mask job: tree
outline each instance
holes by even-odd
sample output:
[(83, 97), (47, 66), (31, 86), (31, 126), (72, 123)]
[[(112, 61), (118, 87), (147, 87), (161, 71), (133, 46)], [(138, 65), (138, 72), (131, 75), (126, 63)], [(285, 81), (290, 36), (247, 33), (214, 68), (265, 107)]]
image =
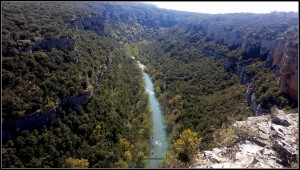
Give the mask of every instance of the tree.
[(126, 161), (127, 162), (131, 162), (132, 160), (132, 156), (131, 151), (128, 150), (124, 152), (124, 157)]
[(95, 129), (93, 131), (94, 134), (98, 136), (100, 136), (101, 130), (101, 126), (100, 125), (96, 125)]
[(125, 138), (121, 138), (117, 144), (118, 147), (122, 149), (123, 152), (124, 150), (124, 152), (129, 150), (130, 149), (130, 145), (128, 140)]
[(127, 162), (123, 161), (124, 160), (119, 160), (119, 161), (114, 163), (113, 167), (116, 168), (128, 168), (129, 167)]
[(77, 159), (70, 157), (66, 159), (65, 162), (65, 166), (68, 168), (88, 168), (89, 164), (88, 160), (86, 159)]
[(175, 147), (175, 151), (178, 155), (179, 160), (186, 163), (191, 161), (198, 152), (199, 148), (202, 138), (198, 138), (198, 134), (197, 133), (190, 130), (191, 129), (186, 129), (180, 134), (180, 138), (175, 141), (174, 139), (173, 144), (174, 149)]
[(29, 163), (29, 165), (28, 163), (29, 167), (38, 168), (40, 168), (42, 163), (40, 159), (34, 158), (32, 158)]

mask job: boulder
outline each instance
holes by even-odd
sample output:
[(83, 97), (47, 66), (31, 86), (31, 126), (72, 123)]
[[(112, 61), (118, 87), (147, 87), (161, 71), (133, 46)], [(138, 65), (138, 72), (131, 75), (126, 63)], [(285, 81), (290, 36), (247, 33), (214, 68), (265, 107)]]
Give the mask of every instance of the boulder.
[(210, 151), (203, 151), (197, 155), (199, 155), (194, 164), (189, 168), (279, 168), (288, 167), (293, 162), (297, 161), (298, 153), (298, 113), (289, 113), (283, 110), (275, 109), (271, 115), (265, 115), (250, 117), (243, 121), (236, 121), (233, 126), (240, 125), (247, 125), (247, 127), (252, 127), (248, 130), (255, 130), (259, 132), (255, 138), (244, 141), (237, 142), (232, 148), (215, 148)]
[(281, 125), (287, 127), (291, 125), (288, 121), (284, 119), (280, 119), (280, 118), (276, 116), (272, 119), (272, 123), (274, 123), (278, 125)]

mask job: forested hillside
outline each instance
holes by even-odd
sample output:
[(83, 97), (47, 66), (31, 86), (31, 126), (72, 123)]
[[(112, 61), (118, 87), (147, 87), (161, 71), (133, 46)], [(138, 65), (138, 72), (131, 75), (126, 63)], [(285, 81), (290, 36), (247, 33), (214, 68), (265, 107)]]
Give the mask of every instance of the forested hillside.
[[(93, 32), (73, 28), (70, 21), (77, 17), (85, 17), (91, 14), (87, 9), (70, 2), (66, 3), (54, 2), (5, 2), (3, 8), (2, 75), (3, 88), (2, 109), (2, 118), (4, 137), (2, 134), (2, 165), (7, 168), (12, 167), (93, 167), (97, 168), (102, 167), (144, 167), (147, 161), (142, 158), (149, 153), (149, 145), (151, 121), (150, 113), (147, 109), (147, 100), (141, 80), (142, 76), (139, 69), (128, 56), (108, 39)], [(48, 114), (54, 112), (55, 119), (48, 122)], [(14, 139), (8, 141), (4, 139)]]
[[(131, 57), (135, 57), (147, 67), (146, 72), (150, 74), (155, 86), (155, 92), (162, 106), (170, 142), (178, 140), (183, 132), (187, 129), (197, 133), (202, 140), (197, 149), (210, 149), (218, 145), (213, 139), (216, 130), (228, 125), (237, 120), (242, 120), (252, 115), (269, 114), (274, 107), (294, 111), (298, 110), (298, 13), (275, 12), (267, 14), (257, 14), (245, 13), (212, 15), (160, 9), (152, 5), (134, 2), (2, 2), (2, 113), (2, 164), (3, 168), (40, 167), (56, 168), (67, 167), (112, 168), (145, 167), (147, 163), (146, 157), (150, 152), (151, 124), (151, 113), (148, 106), (148, 98), (144, 91), (141, 71)], [(176, 149), (171, 146), (169, 154), (174, 154)], [(162, 166), (168, 167), (167, 158)]]
[[(140, 53), (141, 60), (148, 65), (148, 70), (155, 82), (156, 91), (160, 98), (165, 110), (166, 118), (169, 126), (169, 130), (175, 137), (184, 129), (189, 128), (199, 132), (204, 139), (201, 144), (202, 148), (209, 148), (214, 146), (212, 133), (214, 128), (218, 128), (224, 123), (235, 120), (241, 119), (254, 113), (255, 115), (269, 112), (271, 108), (276, 105), (280, 108), (288, 107), (297, 108), (297, 99), (296, 101), (286, 94), (282, 93), (277, 83), (277, 79), (274, 72), (278, 75), (281, 70), (273, 63), (272, 54), (277, 53), (270, 50), (271, 43), (279, 37), (287, 39), (287, 46), (293, 50), (298, 46), (298, 32), (296, 15), (283, 13), (283, 14), (272, 13), (264, 15), (244, 14), (237, 14), (217, 15), (206, 20), (200, 18), (201, 23), (195, 23), (184, 25), (182, 24), (172, 27), (169, 32), (163, 33), (161, 37), (155, 42), (151, 43), (137, 43), (141, 50)], [(251, 88), (257, 99), (250, 101), (246, 97), (246, 91)], [(297, 72), (295, 67), (291, 74), (296, 80)], [(297, 65), (296, 57), (298, 53), (293, 53), (293, 58), (294, 64)], [(298, 82), (294, 81), (290, 86), (294, 86)], [(256, 107), (252, 106), (252, 102), (256, 102)]]

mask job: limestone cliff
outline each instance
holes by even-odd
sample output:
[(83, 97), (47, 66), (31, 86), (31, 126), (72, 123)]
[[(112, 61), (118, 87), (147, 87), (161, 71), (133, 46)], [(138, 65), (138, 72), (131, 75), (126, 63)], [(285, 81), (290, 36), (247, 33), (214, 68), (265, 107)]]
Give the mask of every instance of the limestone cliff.
[(204, 29), (205, 34), (206, 38), (213, 40), (219, 43), (221, 43), (231, 48), (234, 48), (240, 46), (244, 40), (244, 35), (241, 33), (235, 31), (231, 28), (230, 27), (226, 27), (219, 25), (211, 24), (207, 23), (209, 24), (203, 26), (202, 29)]
[(227, 70), (231, 70), (235, 71), (240, 76), (242, 85), (243, 84), (251, 82), (251, 76), (243, 74), (243, 68), (238, 68), (238, 62), (245, 60), (259, 58), (265, 62), (265, 66), (271, 68), (275, 68), (275, 72), (278, 77), (278, 83), (283, 93), (284, 93), (296, 100), (298, 100), (298, 48), (294, 46), (289, 45), (287, 38), (272, 36), (264, 36), (259, 34), (253, 33), (248, 35), (247, 32), (235, 31), (233, 27), (215, 24), (205, 23), (205, 22), (198, 25), (197, 30), (204, 32), (205, 36), (208, 40), (212, 40), (218, 43), (228, 46), (232, 51), (232, 49), (241, 48), (241, 57), (231, 58), (226, 59), (225, 68)]
[(197, 155), (198, 157), (191, 168), (281, 168), (290, 166), (291, 163), (297, 161), (299, 149), (298, 148), (298, 113), (291, 113), (281, 110), (276, 109), (272, 114), (246, 118), (248, 120), (235, 122), (233, 126), (239, 127), (242, 125), (250, 127), (247, 131), (254, 131), (257, 135), (244, 141), (239, 141), (230, 148), (215, 148), (211, 151), (203, 151)]
[[(161, 30), (157, 28), (170, 28), (175, 25), (187, 22), (187, 30), (196, 31), (194, 33), (201, 32), (208, 42), (211, 40), (229, 47), (230, 50), (241, 49), (241, 56), (235, 56), (235, 58), (227, 58), (225, 66), (226, 70), (234, 70), (240, 77), (242, 84), (250, 83), (254, 75), (250, 75), (243, 72), (244, 65), (239, 65), (239, 61), (244, 61), (251, 59), (259, 58), (264, 61), (266, 67), (274, 68), (278, 76), (278, 83), (283, 93), (287, 94), (298, 101), (298, 56), (297, 58), (298, 51), (297, 47), (288, 46), (288, 41), (286, 37), (282, 38), (279, 33), (284, 32), (289, 26), (279, 24), (278, 29), (266, 29), (274, 25), (266, 24), (265, 28), (257, 29), (252, 25), (247, 26), (244, 22), (245, 17), (250, 17), (253, 19), (259, 19), (253, 14), (242, 14), (236, 19), (225, 22), (227, 16), (214, 16), (203, 14), (188, 13), (163, 10), (156, 10), (154, 6), (136, 3), (126, 4), (128, 3), (120, 3), (118, 4), (107, 2), (99, 4), (92, 2), (86, 2), (86, 6), (94, 6), (97, 14), (95, 15), (77, 19), (72, 21), (72, 25), (79, 29), (92, 30), (102, 35), (105, 29), (119, 29), (119, 33), (123, 29), (130, 29), (126, 27), (109, 24), (116, 22), (124, 22), (122, 25), (126, 24), (131, 27), (138, 25), (143, 26), (134, 29), (141, 29), (140, 36), (133, 36), (136, 38), (147, 37), (146, 34), (154, 34), (153, 29)], [(209, 56), (214, 56), (215, 59), (220, 59), (225, 57), (213, 51), (206, 50), (202, 52)], [(276, 13), (264, 16), (267, 18), (277, 17)], [(127, 10), (123, 6), (127, 6), (131, 10)], [(197, 41), (196, 37), (192, 40)], [(193, 20), (198, 22), (189, 22)]]
[(32, 47), (32, 51), (35, 51), (39, 49), (40, 48), (44, 49), (48, 51), (50, 51), (54, 48), (58, 49), (62, 49), (65, 48), (71, 51), (74, 51), (75, 49), (75, 41), (74, 39), (66, 38), (59, 38), (57, 39), (46, 39), (36, 42)]
[(5, 120), (2, 124), (2, 139), (4, 142), (11, 139), (14, 139), (15, 136), (14, 135), (19, 133), (25, 130), (32, 130), (36, 128), (39, 128), (47, 124), (52, 121), (56, 118), (56, 109), (52, 109), (52, 110), (46, 112), (42, 112), (38, 111), (32, 113), (21, 117), (20, 118), (6, 121)]
[(81, 106), (82, 106), (87, 103), (90, 99), (93, 93), (93, 91), (88, 91), (82, 94), (79, 94), (68, 97), (64, 99), (62, 99), (61, 104), (62, 107), (66, 106), (69, 107), (73, 109), (77, 109)]
[[(24, 116), (2, 122), (2, 138), (4, 142), (11, 139), (14, 139), (16, 135), (20, 133), (25, 130), (29, 130), (30, 131), (37, 128), (41, 128), (42, 126), (46, 126), (47, 124), (55, 119), (57, 115), (56, 111), (56, 107), (46, 112), (37, 111)], [(92, 91), (90, 91), (83, 94), (79, 94), (72, 96), (66, 98), (61, 101), (61, 106), (67, 106), (73, 109), (77, 109), (87, 103), (90, 99), (92, 95)]]
[[(288, 45), (288, 40), (281, 38), (273, 39), (269, 39), (264, 37), (258, 36), (250, 36), (248, 37), (244, 37), (242, 43), (239, 39), (236, 42), (240, 43), (241, 49), (242, 59), (231, 58), (226, 60), (225, 67), (226, 70), (235, 70), (240, 76), (242, 85), (243, 84), (251, 82), (251, 76), (243, 74), (243, 69), (239, 68), (237, 62), (243, 60), (247, 60), (250, 58), (259, 58), (263, 61), (265, 61), (265, 66), (271, 68), (275, 68), (275, 72), (278, 77), (278, 83), (283, 93), (287, 94), (295, 100), (298, 100), (298, 48), (294, 47)], [(232, 39), (226, 38), (228, 34), (224, 32), (224, 36), (220, 35), (220, 32), (212, 37), (226, 45), (231, 46), (237, 45), (236, 43), (232, 43)]]
[(278, 83), (283, 93), (287, 94), (294, 99), (298, 101), (298, 48), (287, 45), (289, 44), (287, 40), (283, 38), (271, 39), (267, 39), (263, 37), (259, 39), (247, 39), (247, 41), (243, 42), (242, 46), (243, 58), (247, 59), (252, 56), (257, 56), (261, 58), (265, 63), (267, 67), (275, 68), (275, 72), (278, 77)]
[(71, 21), (71, 25), (77, 29), (86, 30), (91, 30), (96, 32), (97, 34), (102, 35), (104, 34), (104, 18), (100, 16), (87, 16), (89, 17), (78, 18)]
[(282, 91), (283, 92), (291, 96), (293, 99), (298, 100), (298, 50), (297, 48), (289, 47), (287, 43), (281, 44), (276, 44), (278, 45), (274, 52), (273, 63), (273, 65), (277, 66), (279, 71), (279, 78), (278, 82), (280, 87)]
[[(2, 140), (5, 142), (11, 139), (15, 139), (16, 136), (21, 132), (25, 130), (31, 130), (45, 126), (56, 118), (57, 114), (56, 112), (56, 108), (54, 108), (46, 112), (37, 111), (24, 116), (9, 120), (3, 121), (2, 124)], [(69, 107), (75, 110), (84, 105), (89, 101), (93, 94), (93, 89), (80, 94), (78, 94), (71, 96), (67, 97), (61, 100), (60, 105), (62, 107)], [(100, 70), (99, 70), (95, 81), (94, 88), (98, 87), (99, 82), (100, 84), (101, 77), (106, 69), (106, 67), (101, 65)], [(111, 57), (109, 61), (112, 61)]]
[(262, 105), (258, 103), (257, 99), (254, 94), (253, 88), (249, 87), (248, 88), (246, 94), (246, 100), (249, 106), (250, 106), (250, 110), (254, 113), (255, 116), (258, 116), (268, 113), (268, 110), (262, 108), (261, 106)]

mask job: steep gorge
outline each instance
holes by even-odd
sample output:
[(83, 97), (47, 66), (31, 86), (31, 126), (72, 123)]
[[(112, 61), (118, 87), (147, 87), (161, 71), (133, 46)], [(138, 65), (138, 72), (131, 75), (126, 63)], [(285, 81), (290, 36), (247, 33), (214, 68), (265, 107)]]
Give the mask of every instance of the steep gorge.
[[(212, 137), (213, 129), (229, 122), (228, 117), (233, 115), (241, 119), (249, 114), (249, 109), (256, 115), (261, 115), (270, 112), (270, 106), (276, 105), (285, 107), (298, 101), (298, 22), (296, 13), (247, 14), (235, 14), (213, 15), (164, 10), (148, 5), (142, 5), (138, 3), (82, 2), (68, 4), (70, 9), (74, 9), (83, 12), (63, 19), (65, 23), (63, 36), (52, 30), (54, 26), (42, 27), (41, 33), (45, 30), (55, 32), (51, 36), (46, 34), (38, 38), (31, 38), (29, 49), (25, 33), (17, 45), (4, 38), (4, 65), (5, 103), (4, 107), (9, 115), (22, 114), (22, 110), (27, 109), (26, 115), (11, 122), (5, 122), (2, 135), (5, 142), (7, 134), (5, 128), (9, 127), (13, 131), (32, 130), (54, 121), (53, 111), (45, 109), (43, 114), (35, 110), (43, 105), (47, 105), (53, 101), (60, 99), (59, 106), (74, 109), (78, 113), (82, 112), (82, 106), (89, 108), (90, 98), (94, 92), (91, 88), (87, 91), (88, 87), (97, 88), (104, 74), (103, 69), (116, 60), (111, 70), (122, 70), (122, 62), (129, 62), (120, 56), (120, 51), (112, 57), (111, 51), (121, 50), (126, 53), (125, 44), (139, 48), (140, 59), (150, 66), (147, 70), (154, 81), (155, 89), (165, 110), (165, 116), (168, 122), (168, 131), (175, 140), (178, 136), (180, 131), (187, 128), (192, 128), (205, 138), (200, 148), (213, 148)], [(35, 82), (50, 98), (46, 104), (42, 103), (38, 100), (30, 100), (31, 106), (23, 104), (24, 108), (18, 108), (19, 113), (8, 105), (22, 105), (19, 100), (14, 101), (6, 100), (13, 93), (9, 86), (11, 82), (19, 87), (15, 77), (21, 77), (29, 81), (31, 74), (24, 76), (23, 72), (33, 73), (36, 77)], [(48, 56), (65, 56), (50, 63), (58, 63), (62, 60), (65, 65), (62, 72), (72, 68), (69, 73), (81, 78), (70, 78), (71, 83), (66, 84), (66, 79), (60, 79), (60, 75), (69, 76), (60, 72), (56, 74), (57, 68), (44, 62), (48, 60)], [(51, 79), (37, 78), (42, 76), (37, 74), (36, 70), (17, 72), (12, 77), (13, 68), (25, 68), (36, 61), (39, 63), (35, 65), (45, 65), (52, 75)], [(266, 87), (258, 77), (266, 72), (271, 75), (275, 74), (270, 83), (276, 82), (281, 92), (271, 89), (279, 95), (269, 97), (271, 87)], [(116, 132), (106, 135), (116, 143), (121, 139), (120, 134), (129, 135), (132, 143), (134, 137), (126, 132)], [(110, 116), (128, 119), (122, 108), (112, 110)], [(132, 162), (128, 157), (118, 156), (115, 167), (129, 166), (122, 161)], [(19, 60), (16, 56), (23, 55), (22, 50), (30, 54), (34, 60), (30, 62), (23, 58)], [(5, 21), (4, 33), (6, 37), (15, 35), (9, 33), (10, 18)], [(47, 90), (53, 87), (49, 81), (58, 82), (62, 88), (55, 90)], [(71, 127), (79, 121), (72, 117), (72, 121), (63, 120)], [(129, 128), (133, 124), (137, 124), (137, 120), (131, 118), (125, 126)], [(93, 158), (88, 158), (96, 168), (106, 163), (97, 163)], [(140, 160), (142, 154), (131, 148), (130, 153), (138, 155)], [(112, 80), (113, 75), (108, 75), (106, 79), (119, 84), (119, 80)], [(22, 30), (22, 21), (16, 21), (16, 25)], [(22, 61), (20, 65), (14, 66), (12, 61)], [(75, 133), (85, 131), (84, 126), (80, 127)], [(112, 99), (117, 93), (114, 87), (112, 91)], [(115, 102), (109, 102), (108, 106), (115, 106)], [(293, 104), (291, 108), (297, 108), (298, 104)], [(102, 39), (94, 38), (98, 36), (106, 37)], [(131, 72), (128, 76), (137, 77)], [(138, 106), (144, 105), (141, 99)], [(287, 100), (293, 102), (281, 104)], [(108, 86), (98, 87), (102, 90)], [(57, 55), (56, 51), (64, 51)], [(284, 98), (277, 101), (283, 94)], [(141, 132), (145, 128), (139, 127)], [(82, 37), (78, 38), (81, 33)]]

